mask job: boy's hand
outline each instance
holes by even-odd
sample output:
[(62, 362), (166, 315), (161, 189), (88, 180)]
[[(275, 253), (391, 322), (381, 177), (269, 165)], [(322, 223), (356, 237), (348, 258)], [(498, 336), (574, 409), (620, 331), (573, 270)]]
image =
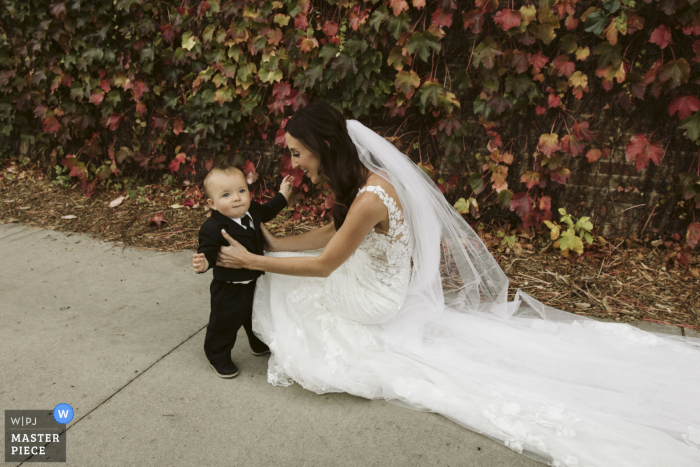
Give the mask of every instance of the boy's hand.
[(209, 267), (208, 261), (203, 253), (194, 253), (193, 256), (192, 263), (193, 267), (196, 272), (201, 273), (207, 271)]
[(294, 180), (294, 176), (288, 175), (289, 176), (285, 176), (280, 186), (280, 191), (287, 200), (288, 201), (292, 193), (292, 189), (293, 185), (292, 184)]

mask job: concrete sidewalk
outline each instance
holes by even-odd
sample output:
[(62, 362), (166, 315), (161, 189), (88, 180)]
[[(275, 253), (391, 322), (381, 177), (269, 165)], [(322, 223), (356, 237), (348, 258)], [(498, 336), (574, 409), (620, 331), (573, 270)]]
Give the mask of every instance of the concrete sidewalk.
[[(198, 276), (191, 271), (191, 252), (167, 253), (125, 248), (93, 239), (88, 236), (8, 224), (0, 225), (0, 364), (2, 368), (0, 403), (3, 409), (51, 409), (60, 403), (70, 403), (76, 414), (67, 431), (67, 465), (76, 466), (322, 466), (543, 466), (438, 415), (408, 410), (382, 401), (370, 401), (345, 394), (316, 395), (296, 385), (286, 388), (271, 386), (266, 380), (267, 357), (252, 357), (243, 332), (232, 355), (242, 374), (229, 381), (216, 377), (208, 365), (202, 348), (209, 311), (209, 276)], [(642, 329), (680, 334), (679, 328), (642, 323)]]

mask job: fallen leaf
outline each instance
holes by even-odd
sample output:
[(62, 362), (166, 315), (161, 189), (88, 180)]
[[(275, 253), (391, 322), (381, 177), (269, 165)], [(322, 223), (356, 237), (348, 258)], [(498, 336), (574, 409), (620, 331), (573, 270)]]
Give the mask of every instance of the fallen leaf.
[(109, 207), (112, 208), (119, 206), (125, 198), (124, 196), (120, 196), (109, 203)]
[(591, 305), (587, 303), (575, 303), (576, 306), (583, 309), (586, 309), (591, 307)]
[(169, 206), (174, 209), (179, 209), (184, 207), (184, 206), (179, 204), (176, 204)]
[(147, 224), (149, 227), (153, 225), (158, 225), (156, 226), (160, 227), (162, 223), (170, 224), (167, 220), (166, 221), (162, 212), (157, 212), (153, 217), (149, 219)]
[(74, 215), (68, 215), (66, 216), (60, 216), (64, 219), (74, 219), (78, 217)]

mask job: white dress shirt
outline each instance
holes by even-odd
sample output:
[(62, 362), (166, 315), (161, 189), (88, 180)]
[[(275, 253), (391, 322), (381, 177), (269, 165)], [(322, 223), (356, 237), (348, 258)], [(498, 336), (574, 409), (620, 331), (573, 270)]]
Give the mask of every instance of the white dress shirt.
[[(229, 218), (231, 219), (239, 224), (242, 228), (247, 229), (247, 227), (243, 225), (241, 220), (243, 216), (242, 216), (238, 218)], [(253, 226), (253, 220), (252, 216), (249, 212), (248, 210), (244, 215), (245, 216), (247, 215), (250, 219), (250, 225), (253, 230), (255, 230)], [(251, 282), (253, 280), (250, 280), (246, 281), (228, 281), (231, 283), (246, 284)]]

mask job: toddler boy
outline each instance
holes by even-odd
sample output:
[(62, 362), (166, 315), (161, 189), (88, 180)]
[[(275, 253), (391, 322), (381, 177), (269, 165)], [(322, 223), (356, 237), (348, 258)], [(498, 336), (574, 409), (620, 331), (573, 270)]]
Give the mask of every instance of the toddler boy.
[(220, 378), (232, 378), (238, 375), (238, 370), (231, 358), (231, 351), (234, 346), (239, 328), (243, 326), (247, 335), (252, 352), (256, 356), (270, 353), (268, 346), (254, 335), (252, 328), (252, 308), (256, 279), (265, 272), (245, 269), (234, 269), (216, 266), (217, 255), (221, 247), (230, 245), (221, 234), (222, 229), (252, 253), (263, 255), (263, 237), (260, 231), (262, 222), (269, 222), (285, 207), (291, 194), (294, 177), (286, 176), (281, 184), (279, 193), (264, 205), (252, 201), (244, 173), (239, 167), (225, 165), (212, 168), (205, 178), (204, 187), (212, 213), (199, 230), (199, 251), (193, 255), (193, 267), (197, 273), (203, 273), (213, 266), (213, 279), (210, 286), (211, 311), (204, 344), (205, 353), (211, 367)]

